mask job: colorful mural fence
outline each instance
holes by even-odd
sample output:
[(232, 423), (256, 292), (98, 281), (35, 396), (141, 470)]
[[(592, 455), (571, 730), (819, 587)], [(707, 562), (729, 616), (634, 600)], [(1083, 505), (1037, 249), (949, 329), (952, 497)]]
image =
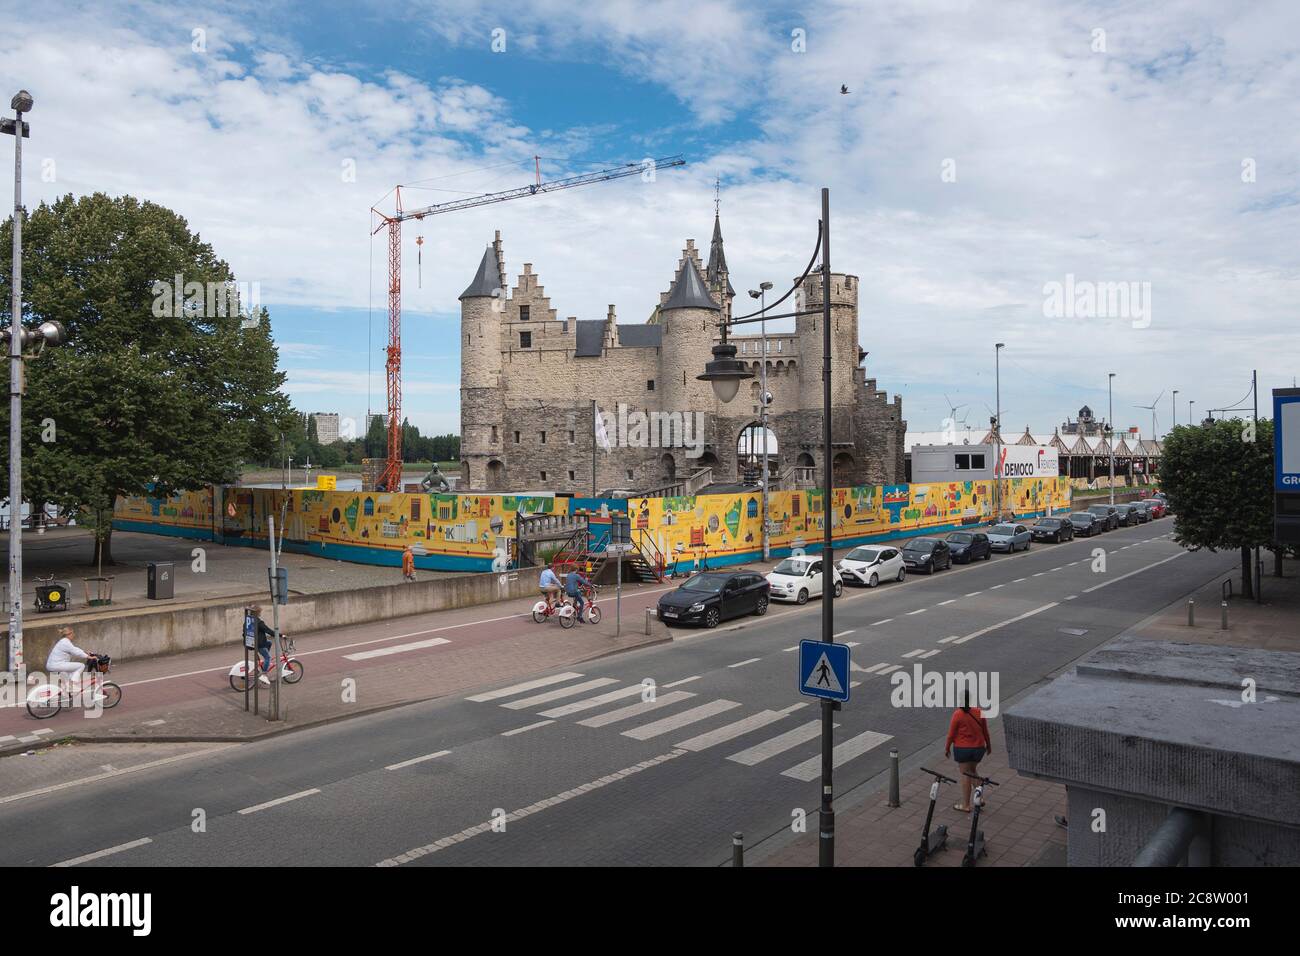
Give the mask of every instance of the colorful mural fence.
[[(412, 546), (418, 567), (436, 570), (490, 571), (511, 555), (517, 517), (617, 509), (624, 501), (497, 495), (418, 494), (235, 487), (184, 493), (173, 498), (131, 497), (117, 500), (114, 528), (205, 539), (229, 545), (267, 546), (268, 517), (274, 516), (286, 550), (363, 563), (399, 566), (403, 547)], [(936, 533), (992, 520), (992, 480), (986, 481), (837, 488), (830, 493), (830, 519), (836, 545), (853, 545), (929, 531)], [(626, 500), (635, 539), (646, 535), (668, 560), (708, 560), (712, 565), (751, 560), (761, 553), (761, 496), (755, 492)], [(824, 492), (814, 489), (770, 493), (771, 548), (779, 557), (796, 548), (820, 550), (827, 510)], [(1071, 485), (1067, 478), (1021, 478), (1005, 480), (1004, 507), (1022, 518), (1069, 510)]]

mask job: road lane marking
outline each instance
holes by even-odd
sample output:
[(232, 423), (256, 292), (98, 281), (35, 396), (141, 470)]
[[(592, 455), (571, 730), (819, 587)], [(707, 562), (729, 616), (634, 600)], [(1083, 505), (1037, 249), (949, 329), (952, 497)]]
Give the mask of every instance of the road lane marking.
[(644, 701), (577, 722), (582, 726), (597, 728), (671, 705), (696, 695), (691, 692), (676, 691), (660, 696), (655, 700), (648, 702)]
[(938, 643), (945, 644), (954, 642), (959, 640), (959, 635), (952, 635), (945, 638), (939, 639)]
[(260, 804), (238, 810), (237, 812), (242, 815), (251, 814), (266, 809), (317, 794), (321, 792), (318, 788), (314, 788), (286, 796)]
[(693, 752), (699, 752), (761, 728), (784, 718), (799, 709), (808, 705), (804, 701), (781, 710), (766, 710), (714, 730), (675, 744), (676, 748)]
[[(848, 761), (862, 755), (889, 740), (894, 738), (890, 735), (867, 731), (834, 747), (832, 754), (833, 767), (837, 768)], [(821, 755), (819, 754), (782, 772), (782, 775), (807, 782), (817, 779), (821, 773)]]
[(933, 649), (923, 654), (919, 655), (919, 659), (928, 659), (940, 653), (941, 653), (941, 649)]
[(887, 618), (885, 619), (879, 620), (870, 624), (871, 627), (882, 625), (891, 622), (894, 618)]
[(758, 657), (756, 657), (728, 665), (728, 669), (742, 667), (760, 660), (762, 659)]
[(739, 702), (718, 699), (641, 726), (624, 731), (621, 735), (640, 740), (646, 740), (670, 732), (735, 708), (741, 706)]
[(666, 688), (671, 688), (700, 679), (701, 679), (701, 675), (696, 675), (662, 685)]
[(965, 597), (971, 597), (979, 595), (983, 591), (976, 591), (974, 592), (970, 592), (965, 595)]
[(847, 629), (849, 630), (842, 631), (833, 635), (833, 639), (838, 638), (854, 633), (856, 629)]
[(951, 599), (940, 602), (938, 606), (943, 606), (948, 605), (954, 603), (958, 599)]
[(1077, 595), (1069, 595), (1071, 596), (1067, 596), (1064, 600), (1073, 600), (1077, 598)]
[(912, 616), (920, 613), (924, 613), (926, 609), (925, 608), (921, 608), (908, 613), (904, 616)]
[(70, 867), (152, 843), (151, 838), (142, 838), (140, 839), (57, 863), (51, 865), (53, 867)]
[(1021, 583), (1028, 579), (1023, 577), (1021, 578), (1015, 579), (1012, 583)]
[(881, 668), (889, 667), (889, 662), (881, 662), (869, 667), (861, 667), (856, 664), (851, 662), (851, 670), (860, 673), (877, 673)]
[(646, 690), (648, 685), (638, 683), (596, 696), (541, 712), (539, 716), (547, 718), (558, 718), (598, 707), (608, 703), (641, 694)]
[(502, 733), (501, 736), (511, 736), (524, 733), (556, 722), (553, 720), (544, 720), (539, 722), (531, 724)]
[(1156, 562), (1090, 588), (1084, 589), (1083, 593), (1089, 593), (1114, 583), (1121, 581), (1150, 569), (1181, 557), (1188, 552), (1183, 551), (1168, 558)]
[(495, 818), (446, 837), (378, 862), (377, 867), (393, 867), (467, 840), (486, 832), (491, 832), (503, 822), (514, 822), (587, 793), (601, 788), (686, 754), (685, 750), (673, 750), (607, 775), (596, 780), (516, 810), (505, 816), (504, 820)]
[(990, 587), (989, 590), (992, 590), (1000, 588), (1006, 586), (1003, 584), (999, 584)]
[(1049, 572), (1037, 572), (1032, 575), (1033, 577), (1044, 576), (1044, 575)]
[(516, 710), (529, 708), (579, 694), (619, 682), (613, 678), (594, 678), (581, 683), (551, 690), (524, 699), (503, 703), (502, 707)]
[(924, 654), (927, 649), (923, 648), (913, 650), (901, 656), (905, 659), (909, 659)]
[(763, 761), (818, 737), (821, 733), (821, 718), (814, 720), (727, 757), (727, 759), (747, 766), (753, 766)]
[(1052, 602), (1033, 610), (976, 631), (961, 637), (952, 643), (961, 644), (1000, 628), (1020, 621), (1036, 615), (1057, 606), (1060, 602)]
[(882, 676), (893, 672), (902, 669), (901, 665), (891, 665), (879, 671), (878, 674)]
[(438, 646), (451, 643), (450, 641), (444, 638), (432, 638), (427, 640), (392, 646), (351, 654), (343, 655), (344, 659), (352, 661), (359, 661)]
[(175, 755), (124, 768), (98, 774), (0, 798), (0, 805), (50, 793), (122, 775), (141, 771), (196, 757), (218, 752), (240, 745), (236, 743), (228, 743), (198, 751)]
[(1054, 572), (1062, 570), (1064, 566), (1057, 566), (1059, 567), (1052, 568), (1051, 571)]
[(582, 677), (583, 674), (575, 672), (566, 672), (524, 682), (500, 689), (474, 695), (464, 699), (473, 702), (486, 702), (557, 683)]
[(795, 651), (799, 649), (799, 645), (796, 645), (782, 649), (783, 652), (791, 652)]
[(844, 642), (845, 646), (852, 648), (859, 646), (860, 642), (852, 641)]
[(449, 754), (452, 751), (446, 750), (437, 752), (414, 758), (390, 765), (386, 766), (385, 769), (391, 771), (400, 769)]

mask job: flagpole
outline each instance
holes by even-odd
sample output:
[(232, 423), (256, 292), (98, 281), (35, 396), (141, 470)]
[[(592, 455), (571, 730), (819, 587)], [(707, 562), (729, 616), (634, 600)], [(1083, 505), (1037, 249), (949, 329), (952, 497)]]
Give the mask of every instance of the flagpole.
[(595, 498), (597, 494), (596, 481), (596, 444), (597, 446), (596, 429), (597, 401), (593, 399), (591, 420), (592, 430), (592, 445), (593, 449), (592, 458), (592, 497)]

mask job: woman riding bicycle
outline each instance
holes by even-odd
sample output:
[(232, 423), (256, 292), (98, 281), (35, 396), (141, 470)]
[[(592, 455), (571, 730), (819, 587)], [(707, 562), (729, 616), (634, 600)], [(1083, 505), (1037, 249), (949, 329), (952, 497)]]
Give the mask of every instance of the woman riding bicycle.
[(46, 662), (46, 673), (60, 676), (56, 679), (63, 683), (62, 675), (69, 674), (74, 676), (72, 683), (76, 682), (74, 678), (85, 670), (85, 662), (91, 660), (94, 656), (76, 646), (72, 641), (74, 634), (73, 627), (65, 626), (59, 630), (60, 638), (51, 649)]

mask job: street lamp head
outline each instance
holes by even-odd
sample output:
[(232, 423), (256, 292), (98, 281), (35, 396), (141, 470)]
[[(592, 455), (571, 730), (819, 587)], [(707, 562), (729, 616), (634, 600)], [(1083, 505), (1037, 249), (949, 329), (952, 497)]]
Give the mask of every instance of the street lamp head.
[(1005, 343), (1004, 343), (998, 342), (1000, 343), (995, 343), (995, 350), (1000, 350), (1000, 349), (1005, 347)]
[(47, 320), (37, 327), (37, 333), (48, 345), (61, 345), (67, 341), (67, 334), (64, 325), (56, 320)]
[(759, 288), (763, 291), (770, 291), (773, 287), (773, 283), (769, 281), (761, 282)]
[(760, 298), (761, 292), (758, 290), (749, 290), (748, 293), (751, 298), (756, 299)]
[(705, 373), (697, 376), (698, 380), (711, 382), (716, 398), (725, 403), (732, 401), (738, 392), (740, 381), (754, 377), (753, 373), (747, 370), (744, 364), (736, 359), (736, 346), (728, 342), (722, 342), (712, 347), (713, 361), (706, 363)]
[(11, 109), (21, 113), (31, 112), (33, 105), (33, 99), (30, 93), (25, 90), (21, 90), (11, 99)]

